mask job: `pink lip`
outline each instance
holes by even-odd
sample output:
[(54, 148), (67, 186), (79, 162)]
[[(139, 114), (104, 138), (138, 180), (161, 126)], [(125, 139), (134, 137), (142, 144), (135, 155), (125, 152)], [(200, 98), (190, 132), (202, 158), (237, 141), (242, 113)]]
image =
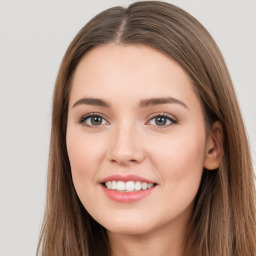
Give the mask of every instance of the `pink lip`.
[(155, 189), (155, 185), (151, 188), (146, 190), (135, 191), (129, 192), (122, 192), (114, 190), (108, 189), (103, 185), (101, 185), (102, 188), (106, 195), (111, 199), (115, 201), (120, 202), (126, 203), (136, 201), (141, 199), (151, 194), (151, 192)]
[(153, 186), (153, 187), (149, 189), (136, 191), (128, 192), (124, 192), (108, 189), (105, 187), (104, 183), (108, 181), (125, 181), (123, 182), (132, 181), (137, 181), (151, 183), (156, 183), (152, 181), (136, 175), (128, 175), (124, 176), (120, 175), (113, 175), (105, 178), (100, 181), (102, 189), (109, 198), (115, 201), (124, 203), (136, 201), (141, 199), (151, 194), (151, 193), (155, 188), (157, 186)]
[(124, 176), (120, 175), (111, 175), (113, 176), (109, 176), (101, 180), (100, 183), (104, 183), (108, 181), (123, 181), (125, 182), (130, 181), (137, 181), (150, 183), (154, 183), (154, 182), (139, 176), (135, 175), (128, 175)]

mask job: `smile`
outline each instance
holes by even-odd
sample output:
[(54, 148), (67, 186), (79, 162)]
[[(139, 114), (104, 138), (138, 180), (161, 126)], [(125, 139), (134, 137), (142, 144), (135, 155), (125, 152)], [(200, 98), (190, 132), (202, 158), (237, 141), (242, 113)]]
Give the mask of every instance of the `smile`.
[(146, 179), (146, 178), (135, 175), (128, 175), (124, 176), (117, 174), (118, 175), (114, 175), (107, 177), (100, 181), (101, 186), (106, 196), (112, 200), (122, 203), (127, 203), (137, 201), (146, 197), (147, 197), (154, 191), (158, 184), (154, 182), (151, 180)]
[(105, 187), (110, 190), (114, 190), (118, 191), (129, 192), (135, 191), (146, 190), (152, 188), (154, 185), (154, 183), (150, 183), (138, 181), (128, 181), (126, 182), (122, 181), (118, 181), (112, 180), (114, 181), (108, 181), (104, 183)]

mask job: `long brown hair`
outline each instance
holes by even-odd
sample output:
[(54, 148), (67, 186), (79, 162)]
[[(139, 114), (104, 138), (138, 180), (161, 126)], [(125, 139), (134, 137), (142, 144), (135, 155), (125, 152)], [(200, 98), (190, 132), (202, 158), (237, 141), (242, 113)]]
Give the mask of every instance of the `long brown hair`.
[(213, 171), (204, 170), (200, 187), (196, 197), (190, 226), (185, 237), (184, 250), (184, 255), (211, 256), (249, 256), (256, 255), (256, 221), (254, 176), (246, 134), (230, 76), (221, 53), (213, 39), (203, 26), (193, 17), (176, 6), (167, 3), (155, 1), (144, 1), (131, 4), (128, 8), (118, 7), (111, 8), (99, 14), (80, 30), (68, 48), (62, 62), (56, 82), (53, 102), (52, 125), (48, 177), (47, 200), (43, 225), (37, 253), (46, 256), (96, 256), (111, 255), (106, 230), (91, 217), (81, 203), (74, 189), (66, 146), (66, 132), (69, 97), (74, 71), (81, 58), (91, 49), (100, 45), (109, 43), (124, 44), (141, 44), (150, 46), (169, 56), (180, 64), (189, 75), (203, 107), (206, 125), (210, 127), (217, 120), (222, 124), (224, 136), (223, 146), (224, 154), (220, 167)]

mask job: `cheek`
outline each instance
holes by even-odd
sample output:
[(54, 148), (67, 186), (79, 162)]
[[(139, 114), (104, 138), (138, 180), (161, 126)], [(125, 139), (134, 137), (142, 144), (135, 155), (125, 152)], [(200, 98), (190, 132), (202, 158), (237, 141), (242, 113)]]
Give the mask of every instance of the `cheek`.
[(203, 170), (204, 148), (204, 140), (195, 136), (188, 137), (183, 135), (182, 139), (178, 137), (167, 140), (163, 143), (161, 152), (157, 150), (151, 154), (154, 155), (153, 161), (156, 170), (158, 171), (162, 194), (162, 207), (164, 209), (163, 219), (175, 218), (183, 215), (182, 213), (189, 214), (195, 197), (199, 188)]
[(95, 140), (94, 135), (86, 136), (81, 130), (72, 128), (67, 129), (67, 135), (66, 140), (68, 155), (70, 163), (73, 182), (76, 192), (80, 200), (84, 206), (86, 208), (94, 203), (95, 184), (97, 184), (97, 175), (99, 168), (98, 164), (100, 161), (102, 149), (100, 141)]
[(73, 135), (67, 134), (67, 149), (70, 163), (72, 172), (73, 174), (73, 171), (78, 172), (83, 172), (86, 170), (87, 170), (88, 159), (90, 159), (88, 155), (90, 152), (88, 145), (84, 143), (82, 139), (78, 136), (77, 135)]
[(171, 138), (167, 139), (158, 146), (162, 148), (162, 151), (156, 149), (151, 155), (154, 156), (153, 162), (160, 175), (160, 179), (165, 186), (167, 191), (173, 193), (192, 193), (194, 196), (197, 191), (201, 180), (201, 175), (202, 175), (205, 150), (205, 140), (203, 134), (205, 133), (193, 133), (188, 136), (183, 133), (182, 136), (178, 136), (177, 134)]
[(69, 129), (67, 129), (67, 135), (66, 139), (68, 155), (70, 163), (73, 182), (77, 193), (82, 203), (86, 206), (86, 204), (90, 202), (91, 198), (93, 198), (93, 187), (97, 182), (97, 176), (99, 168), (99, 163), (102, 156), (102, 148), (101, 144), (99, 140), (95, 140), (95, 136), (91, 135), (85, 136), (84, 132), (79, 129), (75, 129), (72, 127)]
[(168, 167), (172, 166), (173, 167), (179, 167), (177, 166), (184, 167), (181, 169), (186, 169), (195, 165), (199, 166), (203, 166), (204, 153), (205, 149), (205, 140), (198, 136), (175, 136), (170, 137), (172, 138), (167, 138), (162, 141), (158, 141), (160, 142), (157, 147), (155, 142), (153, 147), (151, 148), (153, 153), (151, 155), (155, 156), (155, 160), (164, 167), (164, 166)]
[(78, 175), (87, 175), (93, 170), (96, 168), (97, 159), (100, 158), (101, 146), (99, 142), (94, 140), (96, 139), (92, 136), (85, 136), (79, 129), (75, 129), (69, 128), (71, 129), (67, 129), (67, 138), (66, 136), (67, 149), (71, 167), (72, 173), (74, 173)]

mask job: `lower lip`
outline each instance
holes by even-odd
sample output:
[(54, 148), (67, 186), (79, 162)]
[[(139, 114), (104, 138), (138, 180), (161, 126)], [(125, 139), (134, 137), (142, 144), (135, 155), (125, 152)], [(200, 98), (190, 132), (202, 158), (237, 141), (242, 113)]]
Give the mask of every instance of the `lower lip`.
[(122, 192), (114, 190), (108, 189), (103, 185), (101, 185), (106, 195), (111, 199), (118, 202), (132, 202), (137, 201), (151, 194), (151, 193), (155, 187), (155, 186), (149, 189), (136, 191), (128, 192)]

